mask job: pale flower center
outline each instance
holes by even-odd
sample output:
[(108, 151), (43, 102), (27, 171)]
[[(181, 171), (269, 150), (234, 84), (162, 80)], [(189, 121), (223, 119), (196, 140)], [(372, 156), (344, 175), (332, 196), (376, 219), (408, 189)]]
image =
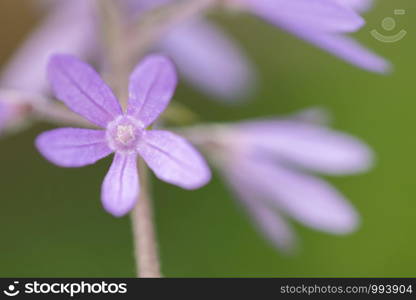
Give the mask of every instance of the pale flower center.
[(135, 139), (134, 127), (131, 125), (118, 125), (116, 131), (117, 131), (116, 135), (119, 142), (126, 145), (128, 144)]
[(106, 136), (109, 147), (114, 151), (119, 152), (126, 152), (128, 153), (136, 151), (139, 142), (143, 132), (143, 128), (139, 122), (133, 118), (129, 116), (120, 116), (113, 121), (108, 124), (106, 132)]

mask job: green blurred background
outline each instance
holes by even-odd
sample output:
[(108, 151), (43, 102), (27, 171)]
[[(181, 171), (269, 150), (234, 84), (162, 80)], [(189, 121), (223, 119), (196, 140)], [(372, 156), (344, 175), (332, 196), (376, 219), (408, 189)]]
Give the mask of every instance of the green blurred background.
[[(239, 41), (258, 68), (261, 84), (252, 101), (241, 106), (227, 107), (212, 101), (184, 84), (180, 85), (175, 98), (189, 105), (207, 121), (239, 120), (245, 118), (285, 114), (313, 106), (324, 106), (333, 114), (334, 127), (359, 136), (373, 147), (377, 154), (377, 164), (370, 173), (356, 176), (328, 179), (351, 200), (362, 216), (362, 224), (356, 233), (346, 236), (335, 236), (322, 233), (294, 224), (301, 242), (298, 254), (290, 256), (279, 253), (257, 234), (249, 220), (216, 175), (211, 184), (192, 193), (158, 181), (153, 184), (157, 227), (164, 276), (246, 276), (416, 276), (416, 238), (414, 233), (416, 205), (416, 143), (414, 137), (416, 100), (415, 67), (416, 39), (416, 4), (414, 0), (379, 0), (373, 10), (366, 15), (367, 26), (356, 35), (358, 39), (392, 62), (396, 69), (390, 76), (375, 75), (351, 66), (303, 42), (252, 17), (218, 14), (212, 17)], [(92, 166), (78, 169), (58, 168), (46, 162), (34, 149), (33, 142), (36, 134), (51, 127), (43, 123), (21, 134), (0, 140), (0, 276), (74, 276), (129, 277), (135, 275), (129, 217), (117, 219), (104, 212), (99, 201), (100, 184), (110, 164), (109, 157)], [(38, 20), (30, 1), (0, 0), (0, 64), (4, 63)], [(409, 33), (403, 40), (389, 45), (378, 41), (368, 33), (373, 28), (385, 34), (393, 34), (404, 28)], [(381, 22), (385, 17), (394, 17), (398, 25), (394, 33), (382, 31)], [(406, 9), (406, 16), (394, 16), (393, 9)]]

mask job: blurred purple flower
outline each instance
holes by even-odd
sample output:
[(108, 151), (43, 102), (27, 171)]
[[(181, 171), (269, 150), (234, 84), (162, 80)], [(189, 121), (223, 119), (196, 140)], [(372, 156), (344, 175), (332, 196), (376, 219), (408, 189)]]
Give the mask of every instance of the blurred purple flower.
[(0, 78), (0, 87), (8, 89), (15, 89), (28, 92), (43, 93), (47, 90), (48, 86), (46, 72), (46, 67), (49, 57), (53, 53), (64, 53), (76, 55), (84, 58), (89, 57), (93, 49), (95, 38), (93, 27), (95, 22), (90, 1), (82, 0), (73, 0), (69, 1), (64, 1), (52, 2), (46, 18), (24, 42), (22, 46), (16, 51), (6, 67), (2, 70), (2, 74)]
[(243, 53), (237, 46), (230, 37), (225, 36), (218, 27), (202, 18), (198, 18), (178, 25), (167, 32), (165, 36), (159, 43), (157, 48), (171, 57), (177, 65), (179, 70), (186, 80), (208, 94), (219, 97), (223, 100), (234, 100), (246, 98), (250, 95), (254, 87), (256, 78), (254, 68)]
[[(369, 7), (370, 0), (225, 0), (230, 3), (245, 8), (252, 13), (272, 24), (288, 31), (310, 42), (351, 63), (368, 70), (378, 72), (387, 72), (390, 67), (388, 62), (364, 48), (353, 39), (342, 35), (346, 32), (356, 31), (364, 24), (364, 20), (351, 8), (359, 11)], [(229, 37), (225, 37), (217, 27), (201, 18), (183, 23), (171, 29), (160, 43), (160, 48), (173, 58), (186, 79), (206, 92), (228, 99), (234, 99), (246, 94), (252, 89), (255, 76), (253, 67)], [(124, 0), (134, 12), (143, 12), (173, 0), (160, 0), (156, 1), (144, 0)]]
[(364, 12), (368, 10), (371, 6), (373, 2), (373, 0), (337, 0), (340, 4), (348, 6), (355, 10), (360, 12)]
[[(57, 1), (49, 3), (49, 14), (46, 19), (24, 43), (3, 71), (0, 80), (0, 86), (8, 88), (15, 88), (27, 91), (44, 92), (48, 87), (45, 74), (45, 70), (48, 58), (51, 53), (65, 53), (72, 54), (85, 59), (98, 55), (96, 35), (97, 30), (95, 19), (96, 7), (93, 1), (81, 0), (73, 0), (69, 1)], [(168, 32), (165, 37), (155, 49), (172, 57), (185, 78), (205, 92), (230, 100), (247, 95), (255, 79), (252, 68), (239, 49), (212, 24), (199, 19), (180, 24)], [(171, 1), (167, 0), (148, 1), (144, 0), (118, 0), (127, 5), (126, 13), (137, 15)], [(25, 66), (31, 65), (29, 71)], [(222, 73), (221, 77), (216, 74)]]
[(35, 106), (39, 107), (45, 104), (46, 99), (35, 93), (30, 93), (14, 90), (0, 89), (0, 135), (10, 132), (16, 131), (22, 128), (33, 120), (32, 112)]
[(359, 218), (354, 208), (346, 201), (344, 197), (326, 182), (313, 176), (309, 172), (316, 172), (334, 175), (357, 173), (367, 170), (372, 165), (372, 154), (368, 147), (358, 140), (348, 135), (331, 130), (323, 126), (302, 121), (298, 118), (283, 120), (261, 120), (230, 125), (221, 125), (196, 128), (187, 132), (188, 138), (207, 152), (212, 161), (217, 165), (233, 190), (256, 222), (259, 228), (274, 245), (284, 250), (292, 249), (295, 241), (294, 234), (285, 219), (291, 217), (309, 227), (335, 234), (343, 234), (353, 231), (358, 224)]
[(36, 141), (37, 148), (49, 161), (63, 167), (79, 167), (92, 164), (114, 152), (115, 156), (111, 167), (104, 180), (102, 188), (102, 202), (105, 209), (115, 216), (123, 216), (134, 206), (139, 191), (138, 174), (136, 160), (139, 154), (158, 178), (186, 189), (196, 189), (207, 183), (210, 178), (210, 171), (201, 155), (184, 139), (168, 131), (146, 129), (154, 122), (167, 106), (174, 92), (177, 80), (173, 64), (166, 57), (154, 55), (149, 56), (138, 65), (130, 77), (129, 90), (129, 99), (127, 111), (123, 112), (117, 100), (110, 89), (90, 66), (69, 55), (56, 55), (51, 58), (48, 68), (48, 76), (57, 98), (61, 100), (72, 110), (104, 130), (68, 128), (55, 129), (41, 134)]
[[(230, 37), (225, 36), (218, 28), (201, 17), (179, 24), (168, 31), (165, 36), (155, 48), (172, 57), (177, 65), (180, 72), (187, 80), (205, 92), (224, 99), (234, 100), (248, 95), (252, 89), (255, 81), (254, 68)], [(246, 8), (251, 12), (267, 21), (292, 33), (352, 63), (369, 70), (379, 72), (388, 71), (389, 63), (365, 49), (354, 40), (344, 35), (344, 33), (357, 30), (364, 22), (351, 8), (359, 10), (367, 6), (370, 0), (229, 0), (227, 1)], [(0, 85), (9, 88), (16, 88), (33, 91), (44, 91), (47, 85), (44, 74), (48, 54), (57, 52), (73, 54), (85, 59), (93, 53), (97, 56), (96, 26), (94, 2), (84, 0), (52, 1), (49, 16), (24, 44), (4, 71)], [(174, 0), (119, 0), (127, 8), (125, 12), (136, 16)], [(31, 65), (30, 71), (25, 67)]]
[(348, 32), (354, 32), (364, 25), (364, 21), (353, 9), (358, 11), (364, 9), (370, 5), (369, 0), (289, 0), (229, 0), (237, 3), (241, 3), (245, 4), (247, 9), (264, 20), (293, 34), (343, 59), (348, 62), (365, 69), (376, 72), (387, 72), (390, 68), (390, 64), (382, 58), (374, 54), (363, 47), (353, 39), (344, 34)]
[[(232, 38), (223, 34), (222, 30), (201, 16), (175, 25), (166, 32), (164, 37), (155, 47), (156, 50), (161, 51), (172, 58), (177, 65), (180, 72), (185, 79), (206, 93), (229, 101), (244, 98), (248, 96), (254, 87), (255, 79), (254, 68)], [(120, 0), (128, 14), (138, 17), (144, 13), (160, 6), (175, 1), (173, 0)]]

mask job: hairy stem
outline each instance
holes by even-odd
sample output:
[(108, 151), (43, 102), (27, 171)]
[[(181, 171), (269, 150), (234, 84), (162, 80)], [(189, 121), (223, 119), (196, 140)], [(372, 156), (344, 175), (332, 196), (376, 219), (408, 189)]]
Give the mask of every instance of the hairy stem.
[(159, 278), (161, 277), (157, 243), (156, 240), (156, 236), (154, 226), (151, 199), (149, 193), (148, 170), (141, 159), (139, 162), (139, 167), (141, 187), (140, 195), (136, 206), (131, 214), (133, 227), (133, 232), (135, 244), (135, 255), (137, 259), (136, 261), (138, 273), (138, 277), (151, 278)]

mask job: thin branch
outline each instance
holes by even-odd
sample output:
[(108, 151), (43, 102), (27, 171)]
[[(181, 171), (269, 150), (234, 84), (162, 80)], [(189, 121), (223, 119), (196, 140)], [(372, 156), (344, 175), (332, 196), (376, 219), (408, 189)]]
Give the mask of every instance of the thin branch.
[(155, 9), (143, 16), (139, 17), (136, 23), (132, 25), (129, 29), (131, 37), (128, 41), (130, 46), (128, 48), (132, 54), (131, 57), (135, 58), (143, 56), (148, 51), (160, 40), (165, 32), (170, 28), (182, 22), (193, 18), (205, 12), (211, 8), (221, 3), (221, 0), (180, 0), (164, 5), (160, 9)]

